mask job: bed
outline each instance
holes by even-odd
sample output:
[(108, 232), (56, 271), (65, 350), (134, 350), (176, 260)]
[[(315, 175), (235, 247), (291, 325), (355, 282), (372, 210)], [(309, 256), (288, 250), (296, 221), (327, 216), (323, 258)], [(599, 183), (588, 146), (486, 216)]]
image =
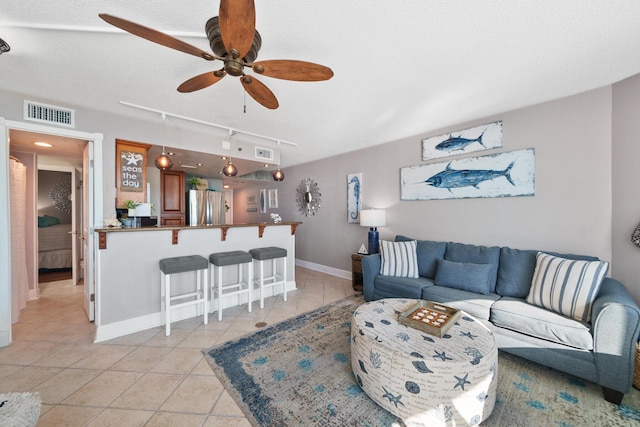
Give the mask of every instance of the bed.
[(72, 268), (72, 245), (71, 224), (56, 224), (43, 227), (38, 227), (38, 269), (53, 269)]

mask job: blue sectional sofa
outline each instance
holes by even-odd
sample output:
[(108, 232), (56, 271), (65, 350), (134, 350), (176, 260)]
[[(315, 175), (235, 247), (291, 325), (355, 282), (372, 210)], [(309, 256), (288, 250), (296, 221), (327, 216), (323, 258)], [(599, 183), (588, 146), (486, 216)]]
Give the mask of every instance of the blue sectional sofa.
[[(592, 304), (589, 321), (579, 321), (543, 307), (528, 303), (527, 299), (536, 267), (537, 251), (513, 249), (506, 247), (489, 247), (459, 243), (418, 240), (415, 250), (419, 277), (412, 278), (381, 275), (381, 254), (363, 256), (362, 265), (364, 299), (368, 301), (384, 298), (412, 298), (434, 301), (463, 310), (480, 320), (494, 332), (498, 346), (502, 350), (601, 385), (607, 401), (619, 404), (632, 385), (636, 344), (640, 331), (640, 309), (624, 286), (613, 278), (605, 277)], [(572, 260), (597, 261), (598, 258), (568, 254), (551, 254)], [(403, 236), (396, 236), (396, 242), (413, 240)], [(464, 269), (448, 268), (462, 265)], [(443, 274), (452, 270), (455, 274)]]

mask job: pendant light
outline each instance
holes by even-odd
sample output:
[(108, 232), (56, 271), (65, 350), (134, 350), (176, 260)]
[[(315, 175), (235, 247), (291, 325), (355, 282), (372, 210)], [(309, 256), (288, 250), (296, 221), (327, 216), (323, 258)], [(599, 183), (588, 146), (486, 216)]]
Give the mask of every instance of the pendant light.
[(173, 165), (173, 162), (170, 156), (165, 153), (165, 148), (164, 144), (165, 138), (164, 133), (165, 135), (164, 129), (165, 113), (162, 113), (162, 121), (163, 119), (162, 128), (162, 135), (163, 143), (162, 154), (157, 156), (155, 159), (155, 165), (159, 170), (165, 171), (171, 169)]
[(282, 171), (278, 165), (278, 168), (272, 173), (273, 180), (279, 182), (284, 180), (285, 175)]
[(225, 176), (229, 177), (233, 177), (237, 175), (237, 169), (236, 167), (232, 162), (230, 158), (227, 164), (223, 169), (222, 172)]

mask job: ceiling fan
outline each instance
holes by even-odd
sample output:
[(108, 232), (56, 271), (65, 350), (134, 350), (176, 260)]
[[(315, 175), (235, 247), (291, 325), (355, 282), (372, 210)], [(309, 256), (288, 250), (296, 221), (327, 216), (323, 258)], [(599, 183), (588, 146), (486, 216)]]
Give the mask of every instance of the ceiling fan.
[(245, 67), (252, 69), (255, 73), (274, 78), (296, 81), (321, 81), (330, 79), (333, 75), (333, 71), (327, 67), (310, 62), (293, 60), (270, 60), (254, 62), (261, 46), (261, 37), (255, 29), (255, 8), (253, 0), (220, 0), (219, 16), (210, 18), (204, 26), (214, 55), (164, 33), (112, 15), (102, 13), (98, 16), (108, 23), (132, 34), (173, 49), (202, 58), (208, 61), (219, 60), (224, 63), (222, 68), (195, 76), (187, 80), (178, 87), (179, 92), (191, 92), (205, 88), (218, 82), (227, 74), (240, 77), (240, 81), (247, 93), (259, 103), (268, 109), (276, 109), (279, 105), (277, 99), (270, 89), (253, 76), (244, 73)]

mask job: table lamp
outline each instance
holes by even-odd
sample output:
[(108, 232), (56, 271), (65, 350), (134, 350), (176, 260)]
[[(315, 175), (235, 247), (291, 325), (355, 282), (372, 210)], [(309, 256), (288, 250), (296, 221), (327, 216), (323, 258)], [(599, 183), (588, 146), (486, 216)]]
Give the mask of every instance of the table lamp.
[(360, 225), (370, 227), (368, 235), (368, 244), (369, 254), (374, 254), (379, 252), (379, 234), (376, 227), (386, 226), (386, 214), (384, 209), (368, 209), (360, 211)]

